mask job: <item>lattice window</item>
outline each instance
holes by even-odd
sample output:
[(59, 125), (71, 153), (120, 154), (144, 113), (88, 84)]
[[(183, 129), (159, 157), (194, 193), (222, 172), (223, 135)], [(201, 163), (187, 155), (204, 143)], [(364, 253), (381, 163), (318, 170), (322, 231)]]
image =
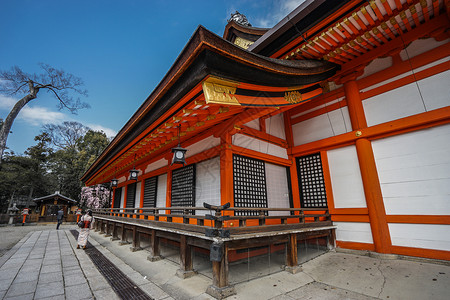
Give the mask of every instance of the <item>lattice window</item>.
[[(191, 207), (195, 206), (195, 165), (193, 164), (182, 168), (172, 171), (171, 206), (174, 207)], [(184, 213), (181, 211), (172, 211), (172, 213)]]
[(135, 208), (136, 187), (136, 185), (138, 183), (132, 183), (127, 186), (126, 201), (126, 208)]
[(116, 188), (114, 194), (114, 208), (120, 208), (122, 192), (122, 188)]
[[(237, 207), (263, 208), (267, 208), (267, 193), (265, 171), (265, 164), (263, 161), (239, 155), (233, 155), (234, 192), (234, 206)], [(259, 212), (254, 212), (236, 211), (236, 215), (257, 215)]]
[(298, 177), (301, 201), (301, 206), (304, 208), (327, 208), (327, 202), (324, 178), (320, 153), (299, 157), (297, 159)]
[(156, 206), (157, 188), (158, 178), (157, 176), (149, 178), (145, 179), (144, 184), (144, 186), (143, 207), (154, 207)]

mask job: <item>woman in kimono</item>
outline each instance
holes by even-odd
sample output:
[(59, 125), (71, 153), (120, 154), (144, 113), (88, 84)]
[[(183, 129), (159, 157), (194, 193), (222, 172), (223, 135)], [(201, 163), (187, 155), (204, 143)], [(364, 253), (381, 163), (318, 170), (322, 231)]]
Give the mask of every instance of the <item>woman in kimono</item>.
[(91, 210), (88, 210), (86, 214), (81, 217), (80, 221), (84, 223), (80, 230), (77, 243), (77, 249), (80, 249), (81, 246), (85, 250), (88, 239), (90, 231), (93, 227), (94, 221)]

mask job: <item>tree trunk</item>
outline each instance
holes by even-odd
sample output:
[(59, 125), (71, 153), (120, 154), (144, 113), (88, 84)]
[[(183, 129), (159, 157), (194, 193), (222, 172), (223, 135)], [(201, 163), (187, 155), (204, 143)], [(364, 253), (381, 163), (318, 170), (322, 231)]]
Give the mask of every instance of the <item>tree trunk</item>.
[(21, 99), (16, 103), (4, 121), (3, 125), (0, 130), (0, 164), (1, 164), (3, 156), (4, 151), (6, 147), (6, 143), (10, 130), (15, 119), (19, 113), (20, 111), (27, 103), (36, 98), (36, 95), (37, 91), (33, 92), (35, 93), (32, 92)]

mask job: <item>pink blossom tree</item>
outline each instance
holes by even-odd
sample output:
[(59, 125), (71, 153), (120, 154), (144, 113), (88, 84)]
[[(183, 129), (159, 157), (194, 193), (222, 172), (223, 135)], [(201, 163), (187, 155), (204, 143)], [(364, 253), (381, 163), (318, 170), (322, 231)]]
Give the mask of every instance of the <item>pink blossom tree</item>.
[(92, 208), (90, 209), (104, 208), (109, 206), (110, 196), (110, 190), (101, 185), (96, 185), (89, 187), (83, 187), (81, 191), (80, 202), (80, 206), (83, 207)]

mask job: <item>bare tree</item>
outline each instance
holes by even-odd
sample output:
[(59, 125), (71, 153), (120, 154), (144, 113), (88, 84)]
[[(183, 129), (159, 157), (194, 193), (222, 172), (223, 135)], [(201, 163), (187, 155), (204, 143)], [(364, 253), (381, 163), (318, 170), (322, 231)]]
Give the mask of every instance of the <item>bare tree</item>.
[(25, 94), (14, 106), (4, 121), (0, 129), (0, 163), (6, 146), (6, 142), (11, 128), (14, 121), (22, 108), (31, 101), (36, 98), (40, 90), (45, 90), (53, 95), (58, 101), (58, 109), (67, 108), (71, 113), (75, 113), (80, 109), (90, 107), (87, 103), (83, 102), (78, 98), (73, 98), (72, 94), (77, 94), (87, 96), (87, 91), (82, 88), (84, 84), (81, 78), (75, 76), (60, 69), (56, 69), (46, 64), (39, 64), (43, 71), (38, 74), (34, 73), (30, 74), (23, 72), (19, 67), (15, 66), (8, 71), (0, 71), (0, 93), (8, 95)]
[(66, 121), (61, 124), (47, 124), (43, 126), (43, 132), (47, 134), (51, 140), (51, 144), (55, 146), (57, 150), (66, 149), (70, 148), (75, 149), (80, 140), (80, 139), (91, 129), (78, 122), (70, 121)]

